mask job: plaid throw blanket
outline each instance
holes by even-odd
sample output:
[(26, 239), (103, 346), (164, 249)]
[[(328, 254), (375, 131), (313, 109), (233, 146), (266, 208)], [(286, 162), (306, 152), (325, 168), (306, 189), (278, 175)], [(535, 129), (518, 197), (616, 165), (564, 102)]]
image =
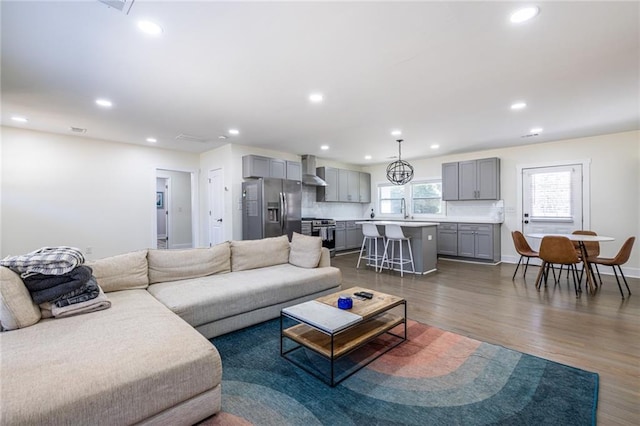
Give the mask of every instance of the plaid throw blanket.
[(0, 265), (7, 267), (20, 274), (23, 279), (34, 274), (55, 275), (61, 275), (69, 272), (80, 265), (84, 264), (84, 257), (80, 251), (76, 248), (63, 246), (57, 247), (44, 247), (32, 252), (23, 255), (15, 256), (8, 256), (0, 261)]

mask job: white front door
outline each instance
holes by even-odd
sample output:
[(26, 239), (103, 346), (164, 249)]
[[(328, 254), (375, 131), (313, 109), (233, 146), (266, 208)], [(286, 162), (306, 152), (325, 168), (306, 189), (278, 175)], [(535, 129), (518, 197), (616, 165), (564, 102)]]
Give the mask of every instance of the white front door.
[(224, 193), (223, 170), (221, 169), (209, 170), (208, 182), (209, 180), (209, 225), (210, 233), (209, 238), (210, 246), (218, 244), (224, 241), (224, 229), (223, 225), (224, 207)]
[[(522, 168), (522, 231), (525, 236), (532, 233), (570, 233), (575, 230), (586, 229), (584, 213), (584, 194), (588, 192), (583, 180), (584, 172), (584, 163)], [(528, 238), (530, 245), (537, 251), (540, 241)]]

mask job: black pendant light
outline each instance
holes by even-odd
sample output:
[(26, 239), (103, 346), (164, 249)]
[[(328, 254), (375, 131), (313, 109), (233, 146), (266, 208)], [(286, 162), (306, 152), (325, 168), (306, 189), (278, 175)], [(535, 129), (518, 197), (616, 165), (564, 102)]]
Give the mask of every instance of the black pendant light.
[(414, 170), (412, 166), (407, 162), (401, 159), (401, 144), (404, 140), (400, 139), (396, 141), (400, 144), (398, 146), (399, 151), (398, 160), (393, 162), (388, 165), (386, 170), (387, 174), (387, 178), (392, 184), (399, 185), (403, 185), (411, 181), (414, 174)]

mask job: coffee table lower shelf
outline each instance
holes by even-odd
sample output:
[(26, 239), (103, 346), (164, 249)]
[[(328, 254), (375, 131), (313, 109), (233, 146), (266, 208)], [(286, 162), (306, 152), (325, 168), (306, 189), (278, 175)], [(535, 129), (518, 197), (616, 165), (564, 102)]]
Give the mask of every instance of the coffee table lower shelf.
[[(283, 317), (292, 318), (281, 314), (281, 356), (311, 374), (326, 382), (326, 378), (317, 371), (287, 355), (297, 350), (306, 348), (326, 358), (330, 363), (330, 377), (328, 383), (331, 387), (335, 386), (407, 339), (406, 320), (406, 303), (404, 309), (404, 317), (390, 313), (384, 313), (373, 318), (354, 325), (337, 333), (328, 333), (315, 328), (302, 322), (283, 330)], [(339, 359), (364, 346), (383, 334), (387, 334), (399, 340), (391, 343), (373, 357), (349, 369), (348, 373), (338, 379), (335, 378), (334, 363)], [(284, 351), (284, 341), (286, 337), (299, 345)], [(404, 323), (404, 332), (402, 336), (391, 332), (392, 329)], [(301, 321), (295, 318), (291, 319)]]

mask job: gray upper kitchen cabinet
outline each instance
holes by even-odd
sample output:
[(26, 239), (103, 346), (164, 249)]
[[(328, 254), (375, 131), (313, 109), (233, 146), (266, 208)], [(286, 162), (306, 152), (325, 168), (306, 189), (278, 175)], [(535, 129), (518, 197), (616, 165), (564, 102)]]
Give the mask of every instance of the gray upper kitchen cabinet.
[(340, 169), (329, 167), (318, 167), (316, 170), (316, 174), (327, 183), (327, 186), (316, 188), (316, 201), (321, 202), (334, 202), (339, 201), (339, 188), (338, 184), (339, 178), (338, 173)]
[(359, 172), (359, 202), (364, 203), (371, 203), (371, 174), (363, 172)]
[(453, 163), (443, 163), (442, 168), (442, 172), (443, 200), (447, 201), (456, 200), (497, 200), (500, 196), (499, 186), (500, 174), (500, 164), (499, 159), (494, 157), (483, 159), (465, 161)]
[(290, 161), (286, 161), (286, 179), (291, 180), (297, 180), (302, 181), (302, 167), (301, 162)]
[(300, 162), (288, 161), (256, 155), (244, 155), (242, 159), (243, 178), (274, 178), (294, 180), (301, 180), (302, 175)]
[(459, 162), (458, 175), (459, 191), (458, 189), (459, 200), (494, 200), (499, 199), (499, 158), (487, 158), (483, 159)]
[[(370, 174), (357, 171), (327, 167), (317, 167), (316, 174), (328, 183), (326, 187), (317, 187), (316, 192), (316, 201), (321, 202), (354, 202), (358, 203), (371, 202), (370, 191), (371, 193), (370, 178)], [(360, 185), (363, 181), (366, 185)]]
[(452, 163), (442, 163), (442, 198), (444, 201), (455, 200), (459, 200), (458, 193), (458, 165), (457, 161)]

